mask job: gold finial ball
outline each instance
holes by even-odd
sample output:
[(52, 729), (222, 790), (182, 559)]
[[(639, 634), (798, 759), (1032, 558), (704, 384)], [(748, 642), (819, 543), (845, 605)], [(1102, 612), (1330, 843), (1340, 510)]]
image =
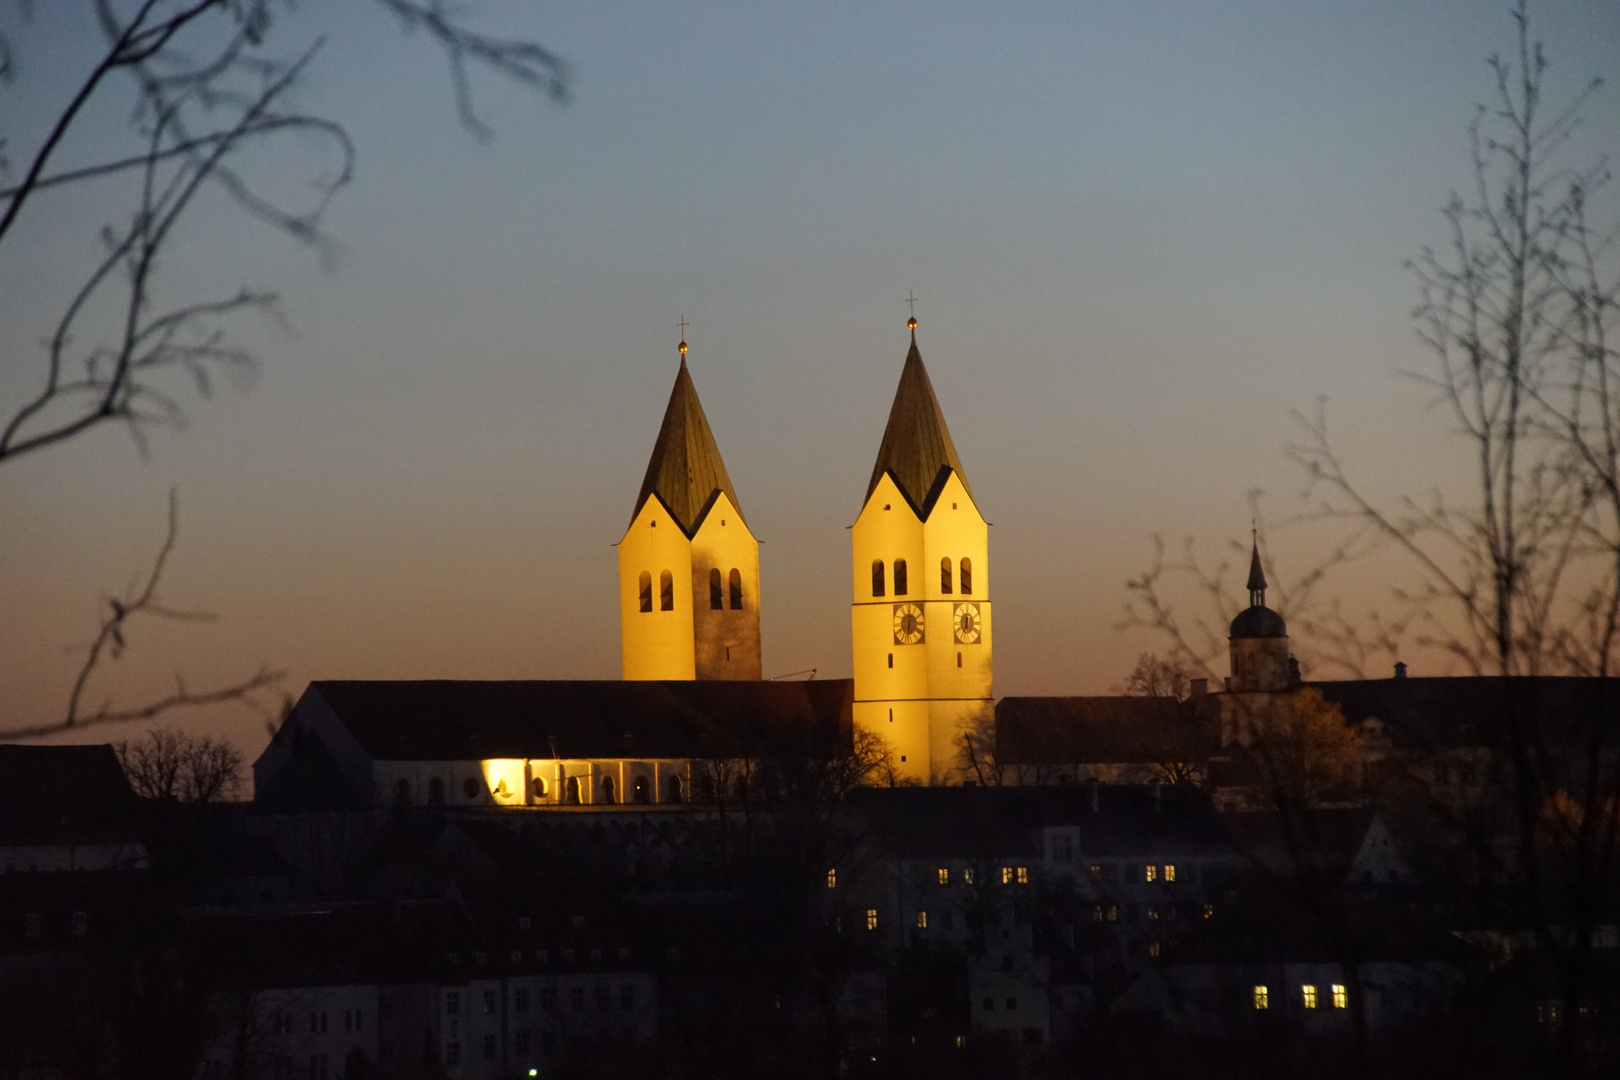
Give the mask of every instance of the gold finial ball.
[(915, 331), (918, 325), (918, 322), (914, 316), (910, 318), (909, 317), (907, 325), (909, 330)]
[(679, 344), (678, 348), (681, 355), (684, 356), (688, 351), (688, 345), (683, 339)]

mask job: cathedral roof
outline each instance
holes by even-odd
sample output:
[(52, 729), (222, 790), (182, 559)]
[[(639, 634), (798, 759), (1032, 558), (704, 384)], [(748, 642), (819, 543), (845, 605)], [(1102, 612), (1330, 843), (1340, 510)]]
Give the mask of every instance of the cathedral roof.
[(650, 496), (656, 494), (688, 537), (695, 532), (717, 492), (724, 492), (740, 516), (742, 511), (683, 357), (632, 516), (632, 521)]
[(750, 756), (793, 751), (830, 755), (848, 751), (853, 688), (850, 680), (772, 681), (682, 681), (580, 680), (530, 681), (331, 681), (312, 682), (295, 712), (312, 709), (317, 698), (374, 760), (468, 760), (489, 758), (654, 759)]
[(886, 472), (892, 475), (902, 492), (915, 508), (924, 513), (929, 509), (946, 469), (954, 470), (971, 497), (971, 490), (913, 336), (866, 495), (868, 499)]

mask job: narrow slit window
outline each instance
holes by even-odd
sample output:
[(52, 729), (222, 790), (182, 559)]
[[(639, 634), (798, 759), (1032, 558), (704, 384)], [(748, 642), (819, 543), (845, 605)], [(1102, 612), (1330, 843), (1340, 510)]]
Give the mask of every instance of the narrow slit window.
[(653, 611), (652, 584), (650, 572), (644, 571), (640, 574), (639, 582), (640, 612), (647, 613)]
[(894, 591), (895, 596), (902, 596), (907, 594), (908, 589), (906, 560), (902, 559), (895, 559), (893, 571)]
[(660, 608), (664, 611), (674, 611), (674, 588), (673, 577), (670, 571), (664, 569), (660, 576)]
[(743, 607), (743, 587), (741, 575), (739, 569), (732, 568), (729, 575), (729, 591), (730, 609), (740, 611)]
[(709, 575), (710, 599), (710, 606), (712, 610), (720, 610), (723, 606), (723, 593), (721, 573), (718, 568), (712, 568)]
[(972, 567), (971, 558), (963, 557), (959, 563), (959, 576), (960, 592), (964, 595), (971, 594), (973, 590), (972, 577)]
[(872, 567), (872, 596), (881, 597), (885, 595), (885, 566), (881, 560), (874, 560)]
[(953, 589), (953, 578), (951, 560), (947, 557), (941, 559), (941, 593), (948, 595), (952, 593)]
[(892, 652), (887, 655), (887, 666), (892, 669), (894, 665), (894, 657)]
[(957, 655), (957, 666), (962, 669), (963, 666), (963, 654), (959, 651)]

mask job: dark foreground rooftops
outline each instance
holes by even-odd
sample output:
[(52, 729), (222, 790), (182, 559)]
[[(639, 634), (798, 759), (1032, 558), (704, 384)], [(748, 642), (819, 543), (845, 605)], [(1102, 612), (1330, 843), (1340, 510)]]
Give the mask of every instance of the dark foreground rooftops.
[(1229, 850), (1221, 817), (1199, 792), (1172, 786), (1084, 784), (1058, 787), (954, 787), (861, 789), (851, 796), (850, 808), (862, 816), (891, 857), (982, 858), (1039, 854), (1042, 849), (1042, 829), (1050, 827), (1078, 827), (1081, 851), (1088, 857)]
[(1347, 721), (1358, 726), (1375, 717), (1395, 744), (1414, 748), (1488, 745), (1496, 742), (1514, 725), (1534, 720), (1550, 725), (1542, 730), (1549, 734), (1562, 730), (1576, 736), (1587, 723), (1620, 723), (1620, 678), (1512, 677), (1399, 678), (1308, 683), (1341, 709)]
[(997, 760), (1006, 765), (1059, 765), (1189, 761), (1206, 756), (1215, 748), (1218, 726), (1207, 696), (1184, 701), (1166, 697), (1006, 697), (995, 706)]
[(83, 842), (132, 838), (136, 833), (135, 798), (110, 744), (75, 746), (0, 745), (0, 842)]

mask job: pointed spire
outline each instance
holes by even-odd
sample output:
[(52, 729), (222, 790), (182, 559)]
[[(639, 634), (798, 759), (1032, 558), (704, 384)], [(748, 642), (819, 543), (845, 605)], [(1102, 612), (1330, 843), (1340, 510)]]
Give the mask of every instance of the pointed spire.
[(683, 340), (680, 366), (632, 516), (632, 521), (650, 496), (656, 493), (688, 536), (693, 535), (717, 492), (724, 492), (741, 516), (741, 508), (687, 368)]
[(1252, 530), (1253, 544), (1250, 568), (1247, 587), (1250, 593), (1251, 607), (1265, 607), (1264, 595), (1267, 585), (1258, 551), (1257, 536), (1257, 531)]
[(916, 509), (926, 514), (943, 472), (947, 468), (955, 472), (965, 487), (969, 486), (915, 340), (915, 323), (911, 323), (912, 339), (867, 492), (868, 499), (886, 472), (891, 473), (902, 491)]

